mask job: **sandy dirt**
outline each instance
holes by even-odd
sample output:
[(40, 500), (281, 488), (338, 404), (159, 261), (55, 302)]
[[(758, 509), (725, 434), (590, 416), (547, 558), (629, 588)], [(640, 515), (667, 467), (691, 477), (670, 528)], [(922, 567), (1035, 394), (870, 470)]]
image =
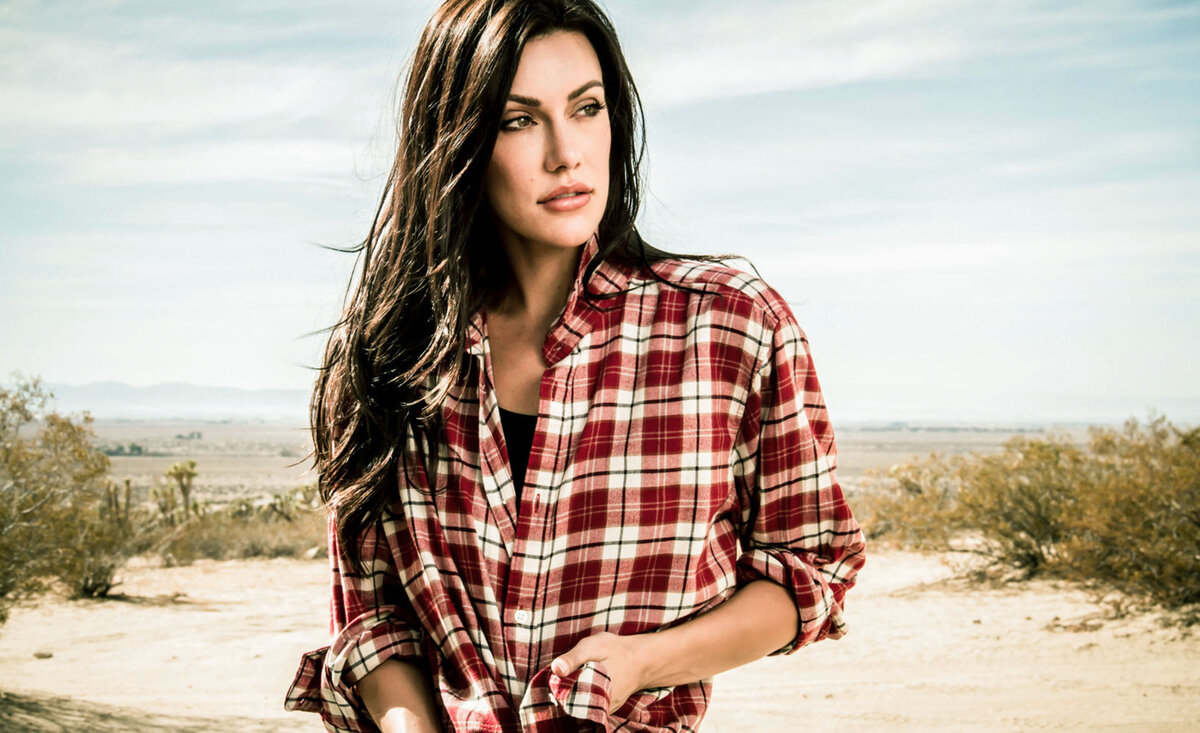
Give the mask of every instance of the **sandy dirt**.
[[(858, 587), (848, 595), (850, 632), (843, 640), (825, 641), (790, 656), (767, 659), (717, 677), (714, 703), (702, 729), (707, 733), (779, 731), (1056, 730), (1200, 730), (1200, 635), (1162, 626), (1153, 614), (1108, 621), (1098, 618), (1102, 609), (1080, 590), (1044, 581), (980, 588), (955, 579), (949, 557), (880, 551), (871, 555)], [(93, 602), (47, 598), (15, 610), (0, 635), (0, 726), (4, 731), (320, 731), (315, 715), (285, 713), (281, 702), (302, 651), (324, 644), (327, 583), (324, 561), (269, 560), (196, 563), (190, 567), (163, 568), (137, 563), (125, 571), (124, 600)]]

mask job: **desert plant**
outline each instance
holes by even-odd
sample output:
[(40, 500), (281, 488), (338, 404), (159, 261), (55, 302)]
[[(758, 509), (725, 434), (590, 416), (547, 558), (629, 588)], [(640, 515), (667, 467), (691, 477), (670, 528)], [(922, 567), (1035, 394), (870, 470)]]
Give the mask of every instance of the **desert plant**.
[(132, 538), (134, 530), (131, 524), (103, 511), (96, 515), (81, 506), (81, 511), (70, 521), (64, 522), (59, 530), (64, 537), (67, 551), (63, 553), (55, 572), (74, 597), (105, 597), (117, 584), (116, 575), (132, 553)]
[(978, 539), (977, 550), (997, 562), (1023, 569), (1027, 576), (1042, 572), (1147, 599), (1173, 608), (1200, 602), (1200, 428), (1178, 429), (1160, 416), (1145, 423), (1130, 420), (1122, 430), (1092, 429), (1088, 444), (1080, 446), (1065, 437), (1014, 438), (996, 455), (970, 455), (952, 464), (936, 456), (908, 461), (875, 482), (860, 507), (868, 533), (915, 548), (936, 549), (947, 545), (947, 531), (969, 533)]
[(1079, 482), (1088, 468), (1088, 455), (1065, 438), (1053, 436), (1045, 439), (1012, 438), (999, 455), (977, 456), (964, 463), (960, 476), (959, 511), (963, 525), (980, 530), (985, 540), (985, 551), (996, 559), (1034, 574), (1053, 560), (1065, 535), (1065, 519), (1070, 509), (1077, 503)]
[[(0, 388), (0, 620), (11, 602), (23, 595), (43, 589), (48, 578), (58, 578), (76, 595), (103, 595), (112, 588), (114, 574), (132, 552), (126, 525), (113, 514), (113, 489), (108, 480), (109, 459), (94, 447), (90, 416), (70, 417), (46, 409), (52, 395), (42, 387), (39, 380), (16, 377), (12, 388)], [(22, 434), (24, 428), (36, 425), (32, 431)]]
[(130, 524), (130, 514), (132, 489), (131, 480), (127, 478), (124, 482), (123, 501), (121, 491), (116, 484), (110, 481), (104, 492), (104, 499), (101, 509), (101, 518), (111, 523), (126, 525)]
[(185, 517), (190, 514), (192, 505), (191, 492), (193, 480), (197, 477), (195, 460), (173, 464), (165, 473), (165, 477), (176, 482), (182, 499), (182, 509)]
[(20, 435), (21, 428), (43, 411), (49, 396), (37, 379), (21, 379), (18, 375), (12, 388), (0, 387), (0, 622), (6, 620), (9, 606), (22, 596), (42, 589), (42, 576), (47, 569), (47, 557), (53, 546), (51, 540), (39, 525), (38, 519), (42, 512), (54, 507), (66, 489), (58, 483), (39, 480), (44, 458), (34, 442)]
[(963, 526), (957, 509), (958, 475), (962, 462), (955, 458), (946, 458), (935, 453), (925, 458), (915, 458), (893, 466), (882, 474), (870, 472), (866, 484), (868, 490), (856, 499), (855, 512), (870, 539), (920, 550), (938, 550), (948, 548), (951, 539)]
[(151, 498), (158, 510), (158, 521), (165, 525), (173, 526), (182, 519), (174, 485), (164, 483), (151, 488), (150, 494)]
[(1065, 523), (1068, 535), (1063, 544), (1064, 566), (1079, 578), (1104, 579), (1105, 584), (1128, 593), (1146, 596), (1169, 607), (1200, 602), (1200, 427), (1181, 431), (1160, 417), (1151, 419), (1144, 427), (1131, 420), (1121, 431), (1105, 429), (1091, 431), (1090, 451), (1096, 463), (1080, 482), (1080, 501)]

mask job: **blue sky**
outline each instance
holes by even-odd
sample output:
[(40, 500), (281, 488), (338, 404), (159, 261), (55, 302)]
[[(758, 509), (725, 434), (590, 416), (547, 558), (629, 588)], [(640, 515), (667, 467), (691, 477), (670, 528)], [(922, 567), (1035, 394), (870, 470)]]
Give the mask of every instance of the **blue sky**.
[[(647, 106), (650, 186), (641, 228), (663, 249), (743, 253), (790, 301), (809, 337), (834, 419), (1117, 420), (1156, 408), (1177, 421), (1200, 421), (1200, 122), (1200, 6), (1191, 2), (965, 2), (961, 0), (608, 3)], [(364, 234), (394, 147), (391, 103), (396, 78), (434, 2), (35, 2), (7, 0), (0, 7), (0, 375), (17, 369), (62, 384), (108, 380), (308, 389), (322, 341), (305, 335), (335, 318), (352, 261), (318, 246), (352, 244)]]

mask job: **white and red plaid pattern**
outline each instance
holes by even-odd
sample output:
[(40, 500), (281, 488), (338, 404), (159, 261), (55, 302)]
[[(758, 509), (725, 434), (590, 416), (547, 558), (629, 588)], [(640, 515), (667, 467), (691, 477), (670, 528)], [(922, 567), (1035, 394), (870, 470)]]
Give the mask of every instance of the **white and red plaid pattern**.
[(393, 508), (364, 540), (374, 573), (365, 577), (349, 568), (330, 533), (333, 580), (331, 645), (306, 655), (286, 700), (288, 709), (319, 711), (329, 731), (376, 730), (353, 685), (390, 656), (424, 662), (432, 676), (446, 731), (695, 731), (711, 697), (711, 681), (640, 691), (609, 716), (609, 680), (600, 662), (560, 679), (547, 665), (581, 639), (601, 631), (635, 635), (672, 626), (720, 603), (752, 579), (767, 578), (790, 590), (801, 618), (799, 635), (776, 655), (843, 632), (842, 601), (863, 562), (863, 537), (835, 479), (836, 447), (804, 335), (782, 297), (759, 279), (721, 265), (673, 260), (652, 266), (662, 278), (706, 292), (675, 289), (631, 268), (603, 262), (586, 285), (597, 295), (625, 293), (591, 304), (582, 295), (582, 271), (598, 249), (595, 238), (585, 246), (569, 303), (545, 342), (538, 421), (519, 508), (508, 468), (483, 315), (474, 317), (467, 348), (476, 358), (472, 376), (442, 407), (446, 433), (434, 482), (419, 469), (400, 479)]

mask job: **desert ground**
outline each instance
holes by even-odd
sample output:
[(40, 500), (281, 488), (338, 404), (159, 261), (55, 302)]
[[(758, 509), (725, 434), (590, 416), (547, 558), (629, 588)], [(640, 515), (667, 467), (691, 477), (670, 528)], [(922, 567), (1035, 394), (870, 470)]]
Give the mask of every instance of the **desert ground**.
[[(714, 701), (702, 729), (708, 733), (811, 731), (1200, 730), (1200, 636), (1154, 612), (1114, 617), (1100, 600), (1078, 587), (1049, 581), (973, 583), (965, 580), (966, 555), (925, 555), (873, 547), (857, 587), (847, 595), (848, 634), (783, 657), (771, 657), (717, 677)], [(281, 703), (302, 652), (325, 644), (328, 585), (325, 560), (200, 561), (184, 567), (165, 567), (153, 558), (138, 558), (124, 570), (118, 598), (97, 601), (67, 600), (50, 594), (17, 607), (0, 632), (0, 731), (316, 731), (322, 729), (315, 715), (284, 712)], [(213, 480), (210, 498), (290, 488), (297, 479), (283, 451), (306, 450), (297, 432), (206, 426), (200, 442), (226, 440), (224, 449), (193, 453), (201, 473), (196, 489), (204, 497), (206, 465)], [(993, 431), (937, 434), (901, 431), (866, 431), (856, 436), (844, 431), (840, 448), (845, 479), (854, 486), (864, 472), (916, 453), (995, 449), (1007, 436)], [(121, 424), (119, 439), (143, 441), (161, 455), (122, 459), (126, 470), (149, 481), (161, 469), (148, 462), (183, 460), (167, 443), (191, 430), (173, 424), (151, 441), (150, 428)]]
[[(713, 704), (702, 730), (717, 733), (776, 731), (1079, 730), (1196, 730), (1200, 720), (1200, 637), (1160, 624), (1156, 614), (1113, 620), (1084, 592), (1044, 581), (983, 588), (956, 579), (955, 558), (880, 550), (872, 555), (858, 585), (848, 596), (849, 633), (842, 640), (821, 642), (789, 656), (769, 658), (718, 676)], [(327, 571), (323, 561), (278, 560), (199, 562), (189, 567), (164, 568), (137, 562), (126, 570), (121, 601), (67, 601), (49, 598), (16, 610), (0, 636), (0, 729), (8, 731), (321, 731), (316, 715), (284, 712), (281, 701), (302, 652), (324, 643)]]

